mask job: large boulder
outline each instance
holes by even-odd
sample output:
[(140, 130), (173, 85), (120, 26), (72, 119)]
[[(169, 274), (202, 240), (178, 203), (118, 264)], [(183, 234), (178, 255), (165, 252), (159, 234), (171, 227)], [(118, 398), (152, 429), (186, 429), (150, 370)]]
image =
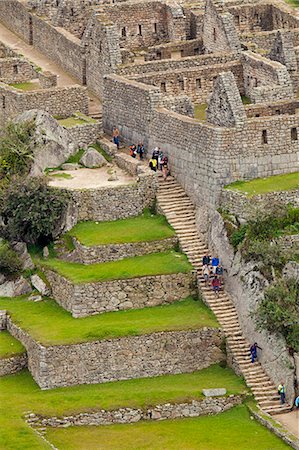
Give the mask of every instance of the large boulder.
[(74, 144), (68, 131), (59, 125), (57, 121), (52, 116), (45, 112), (40, 110), (31, 110), (23, 113), (16, 118), (14, 122), (21, 123), (30, 121), (34, 121), (36, 126), (35, 133), (33, 138), (34, 158), (30, 173), (31, 176), (40, 176), (46, 168), (53, 167), (57, 167), (64, 163), (66, 160), (78, 150), (78, 146)]
[(34, 268), (34, 264), (28, 251), (26, 243), (22, 242), (16, 242), (12, 244), (12, 249), (16, 252), (22, 264), (22, 268), (23, 270), (32, 269)]
[(33, 291), (29, 283), (23, 276), (20, 277), (14, 280), (5, 281), (4, 283), (0, 285), (0, 297), (14, 297), (26, 294), (27, 294)]
[(40, 277), (39, 275), (36, 274), (32, 275), (31, 278), (30, 278), (32, 286), (42, 295), (46, 296), (50, 294), (50, 290), (46, 284)]
[(107, 164), (106, 160), (98, 151), (93, 148), (88, 148), (84, 153), (80, 160), (81, 164), (88, 168), (98, 168), (103, 166)]

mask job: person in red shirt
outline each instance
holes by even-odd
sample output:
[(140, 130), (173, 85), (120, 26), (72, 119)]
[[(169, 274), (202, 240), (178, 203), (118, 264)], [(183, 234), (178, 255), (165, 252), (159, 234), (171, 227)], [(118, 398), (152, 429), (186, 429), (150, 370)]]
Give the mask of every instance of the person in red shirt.
[(212, 284), (212, 288), (215, 294), (215, 296), (219, 297), (219, 293), (221, 286), (221, 280), (216, 276), (215, 276), (212, 281), (211, 286)]

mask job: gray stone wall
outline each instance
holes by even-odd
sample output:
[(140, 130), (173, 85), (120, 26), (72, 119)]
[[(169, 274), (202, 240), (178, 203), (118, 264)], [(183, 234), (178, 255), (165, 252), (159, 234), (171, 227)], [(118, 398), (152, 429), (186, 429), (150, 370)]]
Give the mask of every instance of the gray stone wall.
[(97, 282), (74, 284), (55, 272), (46, 269), (46, 276), (51, 286), (53, 297), (63, 308), (71, 312), (75, 318), (88, 316), (94, 314), (112, 311), (132, 309), (137, 309), (171, 303), (196, 294), (196, 279), (194, 273), (179, 273), (166, 275), (146, 276), (135, 278)]
[(26, 353), (22, 353), (22, 354), (15, 355), (8, 358), (5, 358), (1, 359), (0, 357), (0, 376), (10, 375), (20, 371), (21, 370), (26, 367), (27, 367), (27, 357)]
[(90, 264), (102, 262), (113, 261), (136, 256), (140, 256), (151, 253), (165, 252), (174, 248), (178, 243), (178, 237), (173, 237), (154, 241), (126, 243), (122, 244), (108, 244), (88, 247), (83, 245), (74, 237), (72, 238), (75, 248), (71, 253), (62, 254), (59, 258), (69, 261), (85, 264)]
[(0, 82), (0, 97), (2, 100), (0, 110), (0, 119), (3, 121), (7, 120), (28, 110), (33, 109), (43, 110), (52, 115), (57, 115), (65, 118), (70, 116), (77, 111), (88, 114), (88, 97), (86, 88), (79, 86), (61, 87), (32, 91), (24, 91), (10, 87)]
[(228, 397), (208, 398), (201, 400), (193, 400), (189, 402), (171, 404), (171, 403), (157, 405), (151, 408), (144, 409), (122, 408), (115, 410), (101, 410), (89, 413), (81, 413), (77, 415), (60, 417), (52, 417), (48, 418), (32, 414), (27, 419), (27, 423), (34, 427), (54, 427), (56, 428), (74, 426), (85, 426), (94, 425), (98, 426), (119, 423), (123, 424), (128, 423), (135, 423), (141, 420), (168, 420), (180, 418), (197, 417), (204, 415), (213, 415), (221, 413), (228, 410), (237, 405), (242, 403), (242, 396), (232, 395)]
[(255, 195), (251, 197), (247, 197), (245, 194), (227, 189), (222, 189), (221, 193), (220, 202), (221, 209), (228, 211), (239, 218), (245, 220), (251, 219), (256, 213), (258, 209), (261, 212), (271, 210), (271, 206), (279, 204), (292, 204), (295, 206), (299, 206), (299, 189), (295, 190), (272, 192), (261, 195)]
[(277, 61), (272, 61), (258, 54), (250, 52), (242, 52), (242, 58), (244, 77), (245, 94), (250, 98), (253, 103), (262, 103), (288, 99), (294, 97), (292, 81), (286, 67)]
[(18, 83), (31, 80), (37, 77), (37, 73), (36, 73), (32, 64), (22, 58), (18, 57), (10, 57), (8, 58), (0, 58), (0, 81), (8, 84), (13, 83)]
[(4, 310), (0, 310), (0, 331), (5, 330), (6, 330), (7, 326), (7, 312)]
[(68, 127), (67, 130), (70, 136), (72, 141), (76, 143), (80, 147), (85, 147), (96, 142), (101, 132), (100, 128), (100, 124), (98, 123), (88, 123), (72, 127)]
[(71, 194), (73, 206), (73, 213), (70, 219), (72, 226), (79, 221), (105, 221), (116, 220), (124, 218), (136, 216), (142, 213), (145, 208), (150, 207), (153, 203), (155, 198), (157, 187), (157, 181), (154, 176), (145, 174), (140, 174), (136, 182), (129, 185), (118, 186), (110, 188), (87, 189), (83, 190), (76, 189), (68, 190)]
[[(150, 377), (172, 373), (174, 374), (191, 372), (205, 368), (226, 358), (220, 348), (224, 336), (220, 330), (207, 328), (191, 331), (182, 331), (162, 332), (138, 336), (134, 336), (70, 345), (64, 345), (44, 347), (39, 344), (37, 353), (32, 347), (27, 347), (28, 341), (28, 335), (15, 326), (9, 326), (12, 334), (18, 336), (27, 349), (29, 361), (29, 369), (41, 389), (49, 389), (64, 386), (99, 383), (135, 378)], [(36, 363), (35, 368), (30, 363), (33, 359)]]
[(57, 75), (52, 73), (48, 71), (43, 71), (45, 72), (39, 72), (38, 75), (40, 85), (42, 89), (48, 89), (57, 86)]

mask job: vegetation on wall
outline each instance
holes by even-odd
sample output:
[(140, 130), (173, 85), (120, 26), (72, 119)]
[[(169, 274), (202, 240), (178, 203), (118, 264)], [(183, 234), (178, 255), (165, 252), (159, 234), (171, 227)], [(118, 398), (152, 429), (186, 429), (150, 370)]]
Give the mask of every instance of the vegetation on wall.
[(14, 250), (10, 247), (9, 243), (1, 239), (0, 244), (0, 273), (6, 275), (13, 275), (19, 272), (21, 268), (21, 262), (18, 256)]

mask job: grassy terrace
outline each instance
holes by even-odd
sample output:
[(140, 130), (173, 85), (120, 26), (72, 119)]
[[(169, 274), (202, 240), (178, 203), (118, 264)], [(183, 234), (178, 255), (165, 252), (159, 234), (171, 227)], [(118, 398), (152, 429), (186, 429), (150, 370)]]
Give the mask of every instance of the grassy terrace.
[(87, 283), (120, 279), (125, 279), (137, 277), (177, 273), (187, 273), (193, 268), (184, 254), (173, 251), (163, 253), (155, 253), (142, 256), (128, 258), (121, 260), (109, 262), (86, 265), (77, 263), (70, 263), (55, 258), (51, 258), (47, 260), (40, 260), (39, 263), (46, 268), (52, 269), (76, 284)]
[(201, 302), (190, 298), (168, 305), (136, 310), (113, 312), (79, 319), (75, 319), (54, 301), (49, 299), (37, 303), (21, 298), (5, 299), (0, 297), (0, 309), (8, 310), (14, 322), (27, 332), (36, 340), (45, 345), (74, 344), (89, 341), (133, 335), (133, 336), (162, 331), (197, 329), (204, 327), (211, 327), (215, 328), (219, 326), (212, 312)]
[(160, 215), (152, 215), (147, 209), (143, 214), (136, 217), (121, 220), (104, 222), (82, 222), (76, 225), (68, 234), (77, 238), (84, 246), (92, 246), (104, 244), (115, 244), (139, 242), (160, 240), (175, 236), (175, 232), (169, 224), (164, 216)]
[(98, 122), (94, 119), (81, 113), (76, 113), (76, 115), (63, 119), (58, 119), (58, 123), (66, 128), (70, 128), (79, 125), (81, 125), (94, 124)]
[(40, 84), (37, 82), (25, 82), (21, 83), (13, 83), (9, 85), (17, 89), (24, 91), (31, 91), (40, 89)]
[[(58, 416), (75, 414), (84, 411), (90, 411), (102, 408), (107, 409), (116, 409), (122, 407), (146, 408), (160, 403), (179, 402), (202, 398), (202, 388), (226, 387), (228, 395), (246, 392), (246, 388), (241, 378), (237, 377), (230, 369), (215, 365), (203, 370), (188, 374), (170, 375), (151, 378), (131, 380), (91, 385), (85, 385), (41, 391), (33, 380), (29, 372), (25, 370), (17, 374), (0, 378), (0, 418), (0, 448), (5, 450), (26, 449), (31, 450), (48, 448), (25, 423), (23, 417), (24, 412), (30, 411), (47, 416)], [(58, 448), (69, 448), (67, 444)], [(122, 447), (114, 447), (115, 450)]]
[(264, 194), (275, 191), (283, 191), (288, 190), (299, 189), (299, 172), (290, 173), (281, 175), (277, 175), (265, 178), (259, 178), (248, 181), (237, 181), (226, 186), (225, 185), (225, 189), (237, 191), (245, 194), (249, 197), (260, 194)]
[(1, 331), (0, 334), (0, 359), (9, 358), (9, 357), (24, 353), (26, 351), (25, 350), (22, 344), (8, 333), (7, 331)]
[(159, 422), (141, 422), (131, 425), (115, 425), (100, 427), (77, 427), (65, 429), (48, 429), (47, 436), (56, 447), (71, 450), (98, 450), (102, 449), (109, 450), (139, 450), (143, 449), (166, 450), (190, 449), (199, 450), (250, 450), (255, 448), (259, 450), (277, 450), (288, 449), (289, 447), (265, 428), (255, 421), (250, 419), (250, 415), (245, 405), (241, 405), (219, 415), (187, 419), (170, 420)]

